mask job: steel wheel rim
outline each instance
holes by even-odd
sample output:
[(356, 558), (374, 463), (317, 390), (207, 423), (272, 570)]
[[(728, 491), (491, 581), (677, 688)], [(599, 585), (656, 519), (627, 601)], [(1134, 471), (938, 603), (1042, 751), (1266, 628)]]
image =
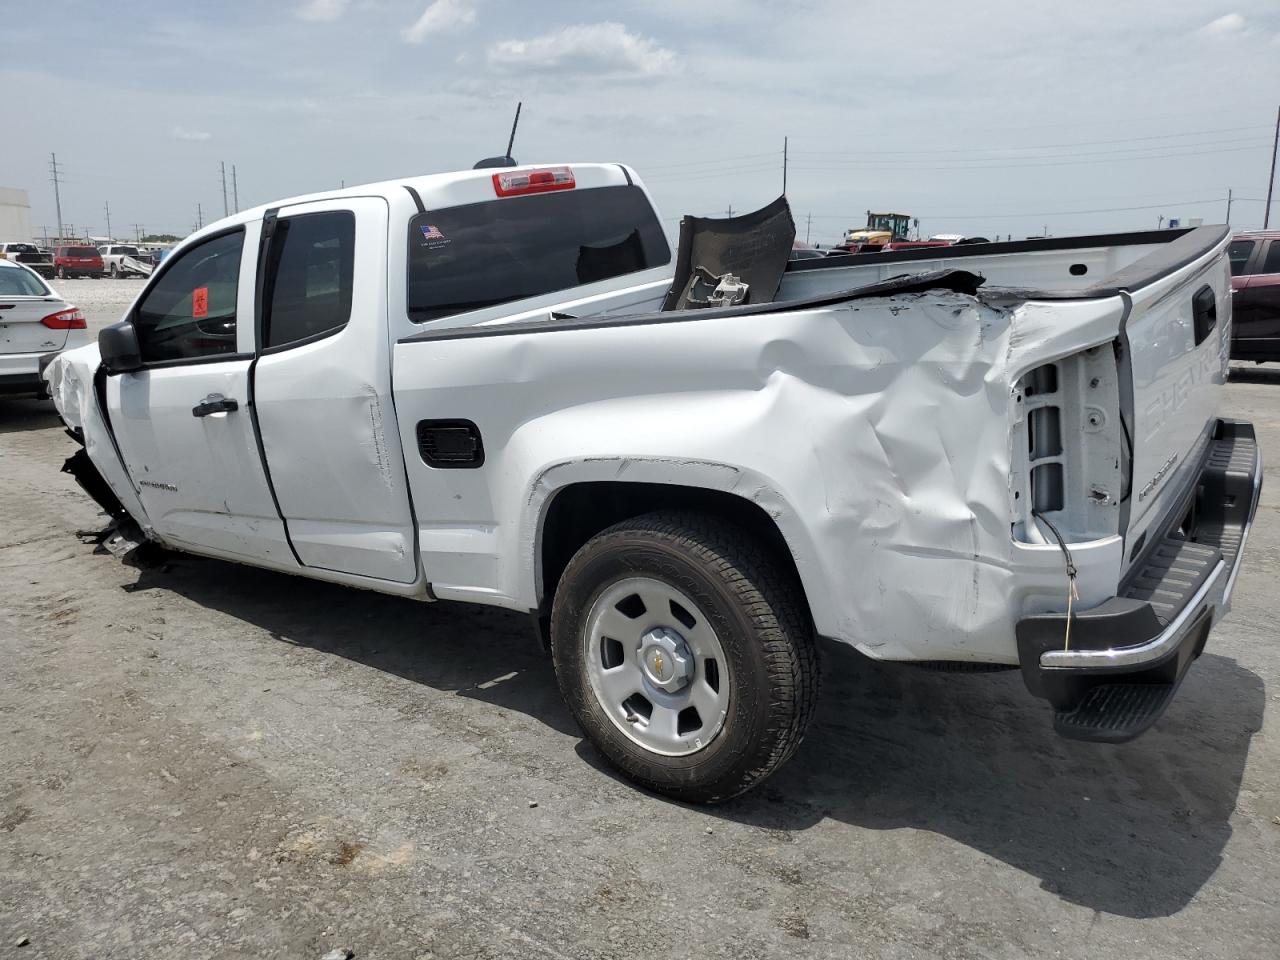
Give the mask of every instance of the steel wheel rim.
[(619, 731), (646, 751), (665, 756), (686, 756), (704, 749), (722, 729), (730, 701), (730, 670), (719, 638), (700, 608), (678, 589), (656, 578), (634, 577), (614, 582), (601, 593), (587, 614), (584, 632), (584, 652), (590, 686), (596, 701)]

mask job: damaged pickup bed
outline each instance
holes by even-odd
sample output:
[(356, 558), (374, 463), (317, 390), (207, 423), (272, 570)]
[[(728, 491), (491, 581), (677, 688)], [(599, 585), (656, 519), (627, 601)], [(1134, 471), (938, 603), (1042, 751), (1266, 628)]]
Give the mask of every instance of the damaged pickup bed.
[(788, 262), (795, 227), (784, 200), (734, 220), (685, 219), (674, 258), (645, 189), (627, 166), (586, 164), (436, 175), (297, 198), (238, 214), (194, 234), (159, 267), (122, 322), (103, 331), (98, 344), (63, 353), (44, 374), (61, 415), (86, 448), (70, 466), (128, 535), (180, 550), (424, 600), (463, 600), (530, 612), (554, 661), (560, 688), (586, 734), (609, 761), (642, 785), (686, 800), (722, 800), (750, 788), (791, 755), (814, 711), (819, 637), (848, 644), (877, 659), (966, 668), (1020, 668), (1032, 693), (1051, 702), (1058, 732), (1081, 739), (1121, 742), (1158, 719), (1228, 603), (1262, 484), (1252, 426), (1217, 417), (1231, 340), (1227, 227), (948, 247)]

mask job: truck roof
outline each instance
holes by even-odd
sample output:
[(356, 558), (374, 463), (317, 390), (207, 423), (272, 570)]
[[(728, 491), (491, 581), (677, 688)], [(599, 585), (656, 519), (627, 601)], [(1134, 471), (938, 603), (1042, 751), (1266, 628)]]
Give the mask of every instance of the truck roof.
[(617, 163), (559, 163), (522, 164), (512, 167), (457, 171), (411, 176), (295, 196), (260, 205), (208, 224), (181, 242), (220, 231), (232, 226), (260, 219), (267, 210), (342, 198), (383, 197), (394, 207), (407, 206), (416, 210), (419, 197), (425, 210), (501, 199), (494, 188), (494, 177), (523, 171), (568, 168), (573, 171), (576, 190), (610, 186), (640, 185), (639, 178), (630, 167)]

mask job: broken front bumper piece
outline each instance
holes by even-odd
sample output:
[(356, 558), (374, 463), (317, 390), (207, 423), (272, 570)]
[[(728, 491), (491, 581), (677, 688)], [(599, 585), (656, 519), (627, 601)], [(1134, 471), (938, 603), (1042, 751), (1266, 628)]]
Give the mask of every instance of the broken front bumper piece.
[(1016, 628), (1022, 674), (1031, 693), (1049, 700), (1055, 709), (1055, 730), (1067, 738), (1103, 742), (1125, 742), (1144, 732), (1163, 714), (1192, 662), (1202, 653), (1211, 628), (1227, 609), (1261, 491), (1262, 466), (1253, 426), (1247, 422), (1219, 420), (1202, 466), (1166, 525), (1133, 566), (1116, 597), (1072, 617), (1069, 648), (1064, 648), (1066, 614), (1045, 614), (1023, 619)]

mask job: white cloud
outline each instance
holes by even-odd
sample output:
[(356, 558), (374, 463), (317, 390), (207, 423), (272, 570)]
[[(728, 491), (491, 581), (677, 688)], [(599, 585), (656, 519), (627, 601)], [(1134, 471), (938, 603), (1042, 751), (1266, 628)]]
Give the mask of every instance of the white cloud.
[(448, 32), (461, 29), (474, 23), (476, 16), (474, 9), (467, 0), (433, 0), (415, 22), (402, 31), (402, 37), (406, 43), (421, 44), (429, 34)]
[(492, 45), (487, 54), (491, 67), (511, 71), (562, 72), (576, 74), (630, 76), (653, 76), (672, 73), (680, 69), (676, 53), (658, 45), (654, 40), (629, 31), (622, 23), (610, 22), (567, 26), (559, 30), (525, 40), (505, 40)]
[(348, 6), (349, 0), (309, 0), (296, 10), (296, 15), (299, 19), (316, 22), (322, 22), (335, 21), (341, 18)]
[(1202, 27), (1200, 32), (1207, 35), (1220, 36), (1239, 34), (1246, 30), (1246, 19), (1238, 13), (1229, 13), (1214, 20)]
[(212, 134), (206, 131), (193, 130), (185, 128), (181, 126), (174, 126), (170, 131), (170, 136), (175, 139), (187, 141), (207, 141), (212, 139)]

